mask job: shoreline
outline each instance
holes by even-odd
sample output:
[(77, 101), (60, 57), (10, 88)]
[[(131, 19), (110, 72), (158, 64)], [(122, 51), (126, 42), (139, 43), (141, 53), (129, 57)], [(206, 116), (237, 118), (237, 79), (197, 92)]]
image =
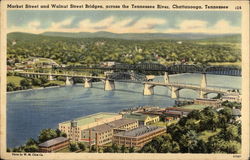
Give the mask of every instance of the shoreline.
[(7, 94), (16, 93), (28, 91), (38, 90), (45, 89), (56, 88), (61, 87), (65, 87), (63, 86), (52, 86), (48, 87), (42, 87), (30, 89), (22, 90), (18, 90), (14, 91), (6, 92)]

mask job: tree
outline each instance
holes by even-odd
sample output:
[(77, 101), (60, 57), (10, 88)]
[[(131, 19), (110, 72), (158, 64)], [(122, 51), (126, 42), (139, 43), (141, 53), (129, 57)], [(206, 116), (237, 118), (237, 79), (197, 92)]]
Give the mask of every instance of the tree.
[(235, 141), (229, 141), (225, 143), (225, 148), (224, 149), (226, 153), (233, 153), (231, 154), (239, 153), (241, 146), (241, 144), (239, 142)]
[(92, 145), (90, 149), (90, 152), (97, 152), (97, 150), (96, 145)]
[(62, 131), (61, 136), (66, 138), (67, 136), (67, 134), (63, 132)]
[(38, 79), (40, 79), (42, 84), (44, 84), (48, 82), (48, 78), (44, 76), (43, 76)]
[(118, 153), (119, 151), (119, 147), (117, 146), (118, 145), (113, 143), (111, 147), (113, 148), (111, 149), (115, 152), (113, 153)]
[(111, 146), (106, 146), (108, 147), (105, 147), (103, 151), (107, 153), (113, 153), (113, 150)]
[(224, 136), (223, 137), (224, 139), (229, 141), (230, 140), (236, 140), (238, 137), (238, 127), (234, 125), (229, 124), (227, 128), (222, 132)]
[(31, 81), (28, 79), (24, 79), (20, 81), (20, 85), (26, 87), (31, 87)]
[(135, 152), (135, 148), (133, 146), (129, 148), (129, 153), (134, 153)]
[(62, 133), (60, 129), (59, 131), (58, 127), (55, 131), (57, 135), (57, 137), (60, 137)]
[(197, 133), (193, 130), (191, 130), (186, 133), (186, 134), (181, 137), (180, 142), (182, 145), (182, 152), (186, 152), (190, 153), (194, 151), (195, 147), (197, 147), (198, 139)]
[(7, 84), (7, 91), (12, 91), (16, 90), (16, 85), (14, 83), (10, 82), (8, 83)]
[(40, 86), (42, 83), (40, 79), (36, 78), (32, 79), (32, 84), (36, 86)]
[(194, 110), (190, 112), (187, 117), (189, 118), (187, 119), (192, 119), (190, 118), (198, 120), (201, 118), (201, 114), (199, 110)]
[(85, 147), (84, 143), (80, 142), (78, 142), (78, 147), (83, 151), (87, 150), (86, 149), (86, 145)]
[(46, 141), (57, 137), (57, 134), (55, 130), (48, 128), (50, 129), (44, 129), (41, 131), (39, 136), (38, 137), (39, 142), (42, 143)]
[(121, 147), (121, 152), (124, 153), (125, 153), (125, 150), (126, 148), (123, 144)]
[(73, 152), (77, 151), (79, 149), (77, 144), (75, 143), (70, 143), (69, 148), (70, 151)]
[(27, 140), (29, 141), (26, 142), (26, 146), (33, 145), (37, 145), (38, 143), (35, 139), (31, 138)]
[(39, 149), (37, 145), (33, 144), (34, 145), (28, 145), (24, 147), (24, 151), (27, 152), (37, 152)]
[(206, 142), (204, 140), (200, 139), (201, 140), (198, 140), (197, 144), (194, 149), (193, 152), (194, 153), (207, 153), (208, 151)]
[(143, 147), (140, 151), (140, 152), (145, 153), (157, 153), (157, 150), (151, 145), (147, 145), (143, 146)]

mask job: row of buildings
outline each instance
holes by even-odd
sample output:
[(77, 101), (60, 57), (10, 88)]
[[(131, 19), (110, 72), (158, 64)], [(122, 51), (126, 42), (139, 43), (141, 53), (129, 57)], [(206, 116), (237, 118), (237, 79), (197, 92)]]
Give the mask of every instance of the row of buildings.
[(97, 147), (112, 143), (129, 147), (141, 148), (145, 144), (153, 139), (153, 138), (166, 132), (166, 128), (164, 127), (153, 126), (149, 125), (159, 121), (159, 116), (151, 116), (140, 114), (131, 114), (123, 115), (115, 113), (110, 113), (102, 112), (98, 113), (59, 123), (59, 130), (67, 134), (67, 138), (59, 137), (60, 138), (50, 140), (39, 145), (40, 151), (45, 152), (52, 152), (63, 148), (69, 146), (69, 141), (79, 142), (83, 142), (87, 146), (97, 145)]

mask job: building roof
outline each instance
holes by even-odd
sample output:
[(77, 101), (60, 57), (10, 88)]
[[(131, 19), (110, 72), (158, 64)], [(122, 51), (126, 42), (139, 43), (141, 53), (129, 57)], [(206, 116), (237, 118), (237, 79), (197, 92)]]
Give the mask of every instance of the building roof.
[[(98, 113), (82, 117), (71, 120), (77, 123), (77, 126), (80, 126), (89, 124), (97, 121), (102, 119), (111, 118), (115, 116), (117, 116), (120, 114), (115, 113), (102, 112)], [(68, 125), (66, 124), (70, 125), (71, 121), (64, 121), (66, 122), (62, 122), (61, 124), (65, 124)]]
[(156, 116), (151, 116), (138, 113), (134, 113), (130, 114), (124, 114), (123, 117), (126, 118), (131, 119), (135, 119), (141, 121), (147, 120), (145, 119), (148, 117), (158, 117)]
[(115, 136), (129, 137), (133, 137), (135, 138), (141, 136), (146, 136), (148, 134), (156, 131), (165, 129), (164, 127), (152, 126), (143, 126), (136, 128), (132, 130), (121, 132), (116, 134)]
[(97, 126), (92, 128), (93, 131), (102, 132), (104, 132), (115, 128), (119, 128), (123, 126), (128, 124), (137, 122), (137, 120), (130, 119), (126, 119), (124, 118), (122, 119), (116, 120), (111, 122), (100, 125)]
[(40, 144), (39, 143), (39, 147), (48, 147), (64, 142), (68, 140), (68, 139), (64, 137), (58, 137), (47, 141)]

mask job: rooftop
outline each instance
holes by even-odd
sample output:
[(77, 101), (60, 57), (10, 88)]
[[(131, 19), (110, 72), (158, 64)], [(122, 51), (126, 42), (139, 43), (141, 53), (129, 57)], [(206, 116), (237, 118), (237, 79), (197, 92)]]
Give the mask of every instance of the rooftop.
[(166, 128), (155, 126), (142, 126), (140, 127), (139, 127), (129, 131), (121, 132), (115, 135), (116, 136), (131, 137), (137, 137), (145, 135), (152, 132), (156, 132), (155, 131), (164, 129)]
[[(78, 126), (87, 125), (87, 124), (95, 122), (99, 120), (104, 119), (111, 118), (115, 116), (117, 116), (120, 114), (115, 113), (102, 112), (98, 113), (82, 117), (78, 118), (72, 120), (78, 123), (77, 124)], [(71, 121), (66, 121), (64, 122), (60, 123), (62, 124), (66, 124), (70, 125)]]
[(129, 119), (123, 119), (125, 118), (117, 120), (111, 122), (100, 125), (97, 126), (92, 128), (92, 130), (99, 132), (104, 132), (110, 130), (114, 128), (118, 128), (124, 126), (124, 125), (137, 122), (137, 120)]
[(39, 147), (48, 147), (64, 142), (68, 140), (68, 139), (64, 137), (59, 137), (52, 139), (40, 144), (39, 143)]
[(146, 115), (139, 113), (134, 113), (130, 114), (124, 114), (124, 118), (133, 119), (142, 120), (143, 121), (148, 117), (158, 117), (156, 116), (152, 116)]

